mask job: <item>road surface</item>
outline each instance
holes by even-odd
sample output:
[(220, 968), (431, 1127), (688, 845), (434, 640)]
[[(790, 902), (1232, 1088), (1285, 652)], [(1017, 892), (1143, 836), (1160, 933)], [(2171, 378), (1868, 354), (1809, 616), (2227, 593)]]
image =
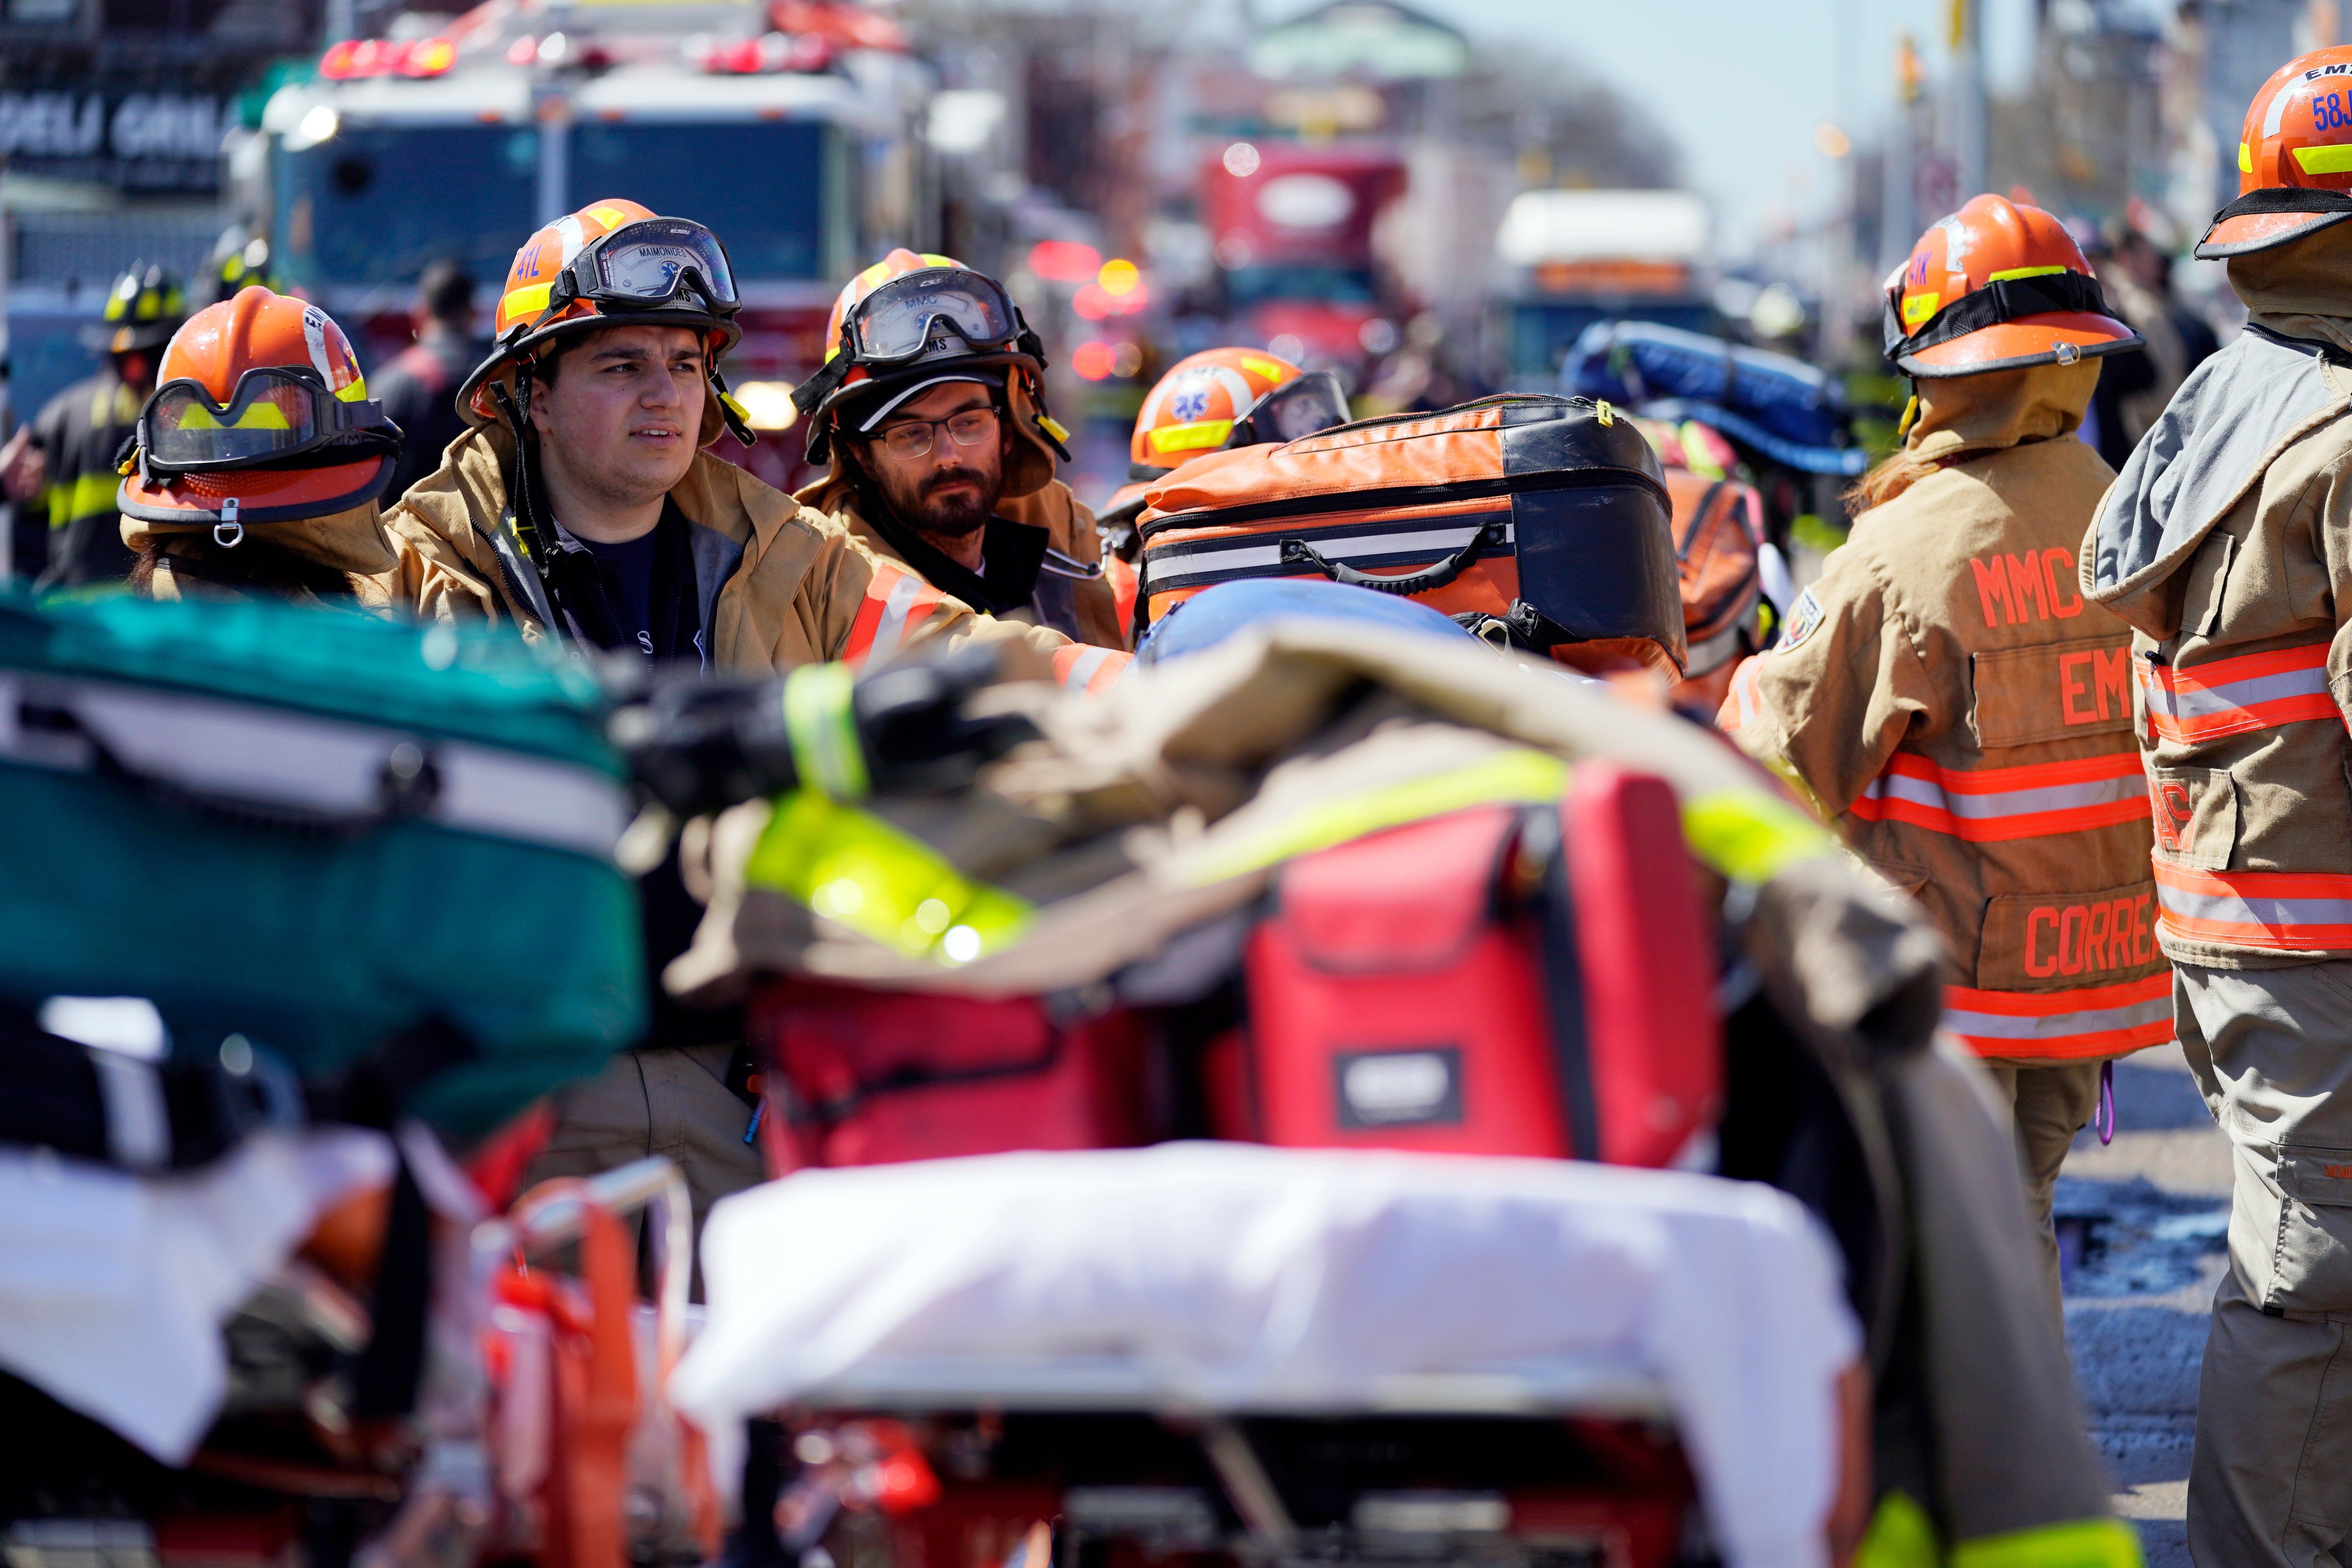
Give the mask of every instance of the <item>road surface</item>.
[(2080, 1386), (2095, 1436), (2115, 1475), (2117, 1510), (2138, 1524), (2150, 1568), (2188, 1568), (2183, 1520), (2197, 1386), (2210, 1296), (2221, 1269), (2230, 1178), (2228, 1145), (2213, 1126), (2176, 1046), (2141, 1052), (2116, 1066), (2118, 1134), (2103, 1149), (2090, 1130), (2079, 1137), (2062, 1174), (2056, 1204), (2066, 1270), (2067, 1326)]

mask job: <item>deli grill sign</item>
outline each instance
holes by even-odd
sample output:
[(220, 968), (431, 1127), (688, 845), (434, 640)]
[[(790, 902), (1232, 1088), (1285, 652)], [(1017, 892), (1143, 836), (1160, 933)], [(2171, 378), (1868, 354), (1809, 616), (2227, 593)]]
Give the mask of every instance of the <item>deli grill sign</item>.
[(217, 189), (221, 135), (236, 120), (236, 105), (229, 97), (115, 87), (0, 91), (0, 157), (15, 172), (53, 179), (107, 184), (127, 191), (206, 193)]

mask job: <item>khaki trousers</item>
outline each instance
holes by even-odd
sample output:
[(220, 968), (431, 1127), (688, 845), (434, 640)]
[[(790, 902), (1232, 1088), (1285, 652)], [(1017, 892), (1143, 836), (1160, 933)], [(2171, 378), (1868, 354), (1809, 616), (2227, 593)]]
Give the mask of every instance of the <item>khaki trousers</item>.
[[(744, 1142), (752, 1111), (725, 1086), (732, 1046), (657, 1047), (617, 1054), (597, 1077), (560, 1089), (555, 1099), (557, 1123), (548, 1144), (526, 1171), (526, 1184), (551, 1178), (589, 1176), (657, 1153), (677, 1163), (686, 1176), (698, 1240), (709, 1209), (718, 1199), (765, 1180), (764, 1164), (758, 1147)], [(694, 1294), (700, 1299), (698, 1262)]]
[(2352, 961), (2252, 972), (2175, 965), (2176, 1024), (2185, 1056), (2234, 1155), (2228, 1269), (2217, 1291), (2201, 1373), (2187, 1512), (2189, 1549), (2200, 1568), (2279, 1568), (2340, 1564), (2352, 1515)]
[(2055, 1322), (2063, 1323), (2060, 1260), (2053, 1216), (2055, 1182), (2073, 1141), (2096, 1112), (2102, 1060), (2057, 1062), (1986, 1060), (1982, 1063), (1999, 1086), (2010, 1111), (2011, 1130), (2026, 1192), (2029, 1211), (2038, 1229), (2046, 1297)]

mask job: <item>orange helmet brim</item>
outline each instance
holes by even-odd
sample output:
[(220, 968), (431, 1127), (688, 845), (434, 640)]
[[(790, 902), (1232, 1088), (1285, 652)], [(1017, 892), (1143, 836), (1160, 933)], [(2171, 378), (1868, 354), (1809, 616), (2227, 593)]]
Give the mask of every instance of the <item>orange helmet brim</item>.
[(224, 504), (231, 496), (238, 500), (237, 522), (251, 524), (293, 521), (331, 515), (376, 499), (390, 483), (395, 462), (394, 457), (371, 454), (361, 461), (318, 468), (285, 469), (228, 469), (183, 475), (149, 482), (134, 472), (119, 486), (117, 507), (121, 513), (150, 523), (198, 523), (221, 521)]
[(2246, 213), (2221, 218), (2208, 231), (2192, 252), (2197, 259), (2218, 259), (2265, 250), (2287, 243), (2352, 216), (2352, 213), (2341, 212), (2286, 212)]
[(1930, 378), (1983, 374), (2059, 361), (2063, 345), (2071, 345), (2083, 357), (2095, 357), (2139, 346), (2144, 342), (2126, 323), (2100, 314), (2067, 312), (2028, 316), (1997, 323), (1897, 358), (1896, 364), (1909, 374)]

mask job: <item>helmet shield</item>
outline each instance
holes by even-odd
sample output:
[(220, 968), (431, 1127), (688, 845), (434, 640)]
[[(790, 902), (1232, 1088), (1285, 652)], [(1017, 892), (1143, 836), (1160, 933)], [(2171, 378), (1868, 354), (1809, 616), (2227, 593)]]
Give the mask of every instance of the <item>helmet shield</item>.
[[(1555, 653), (1564, 645), (1580, 642), (1645, 644), (1664, 652), (1679, 672), (1688, 662), (1685, 619), (1665, 495), (1659, 482), (1647, 479), (1525, 492), (1515, 498), (1513, 523), (1518, 604), (1534, 613), (1528, 642)], [(1644, 517), (1648, 526), (1627, 527), (1628, 516)]]

